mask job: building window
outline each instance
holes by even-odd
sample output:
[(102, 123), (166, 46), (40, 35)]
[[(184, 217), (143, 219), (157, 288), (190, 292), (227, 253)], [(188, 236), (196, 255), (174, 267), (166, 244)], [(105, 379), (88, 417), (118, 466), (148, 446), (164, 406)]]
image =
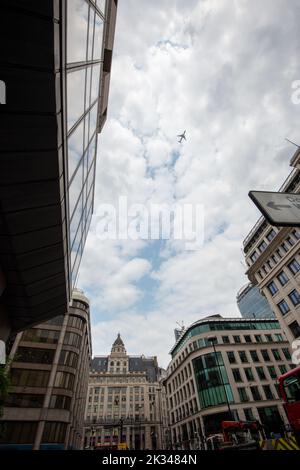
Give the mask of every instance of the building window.
[(265, 337), (267, 342), (273, 342), (273, 339), (271, 334), (266, 334)]
[(283, 365), (279, 365), (279, 369), (281, 374), (285, 374), (287, 371), (287, 370), (286, 366), (282, 364)]
[(286, 301), (283, 299), (282, 301), (277, 304), (277, 305), (279, 309), (282, 314), (283, 315), (284, 315), (290, 311), (290, 309)]
[(282, 256), (280, 249), (278, 249), (277, 248), (276, 253), (281, 260)]
[(15, 361), (18, 362), (32, 363), (47, 364), (52, 364), (55, 352), (55, 350), (42, 349), (34, 348), (18, 347), (16, 356)]
[(254, 411), (250, 408), (246, 408), (245, 410), (244, 408), (245, 417), (247, 421), (253, 421), (255, 420), (253, 412)]
[(273, 297), (278, 291), (278, 289), (274, 281), (273, 281), (269, 283), (267, 287), (268, 287), (268, 289), (272, 295)]
[(246, 368), (244, 369), (247, 380), (250, 381), (254, 380), (253, 372), (251, 368)]
[(267, 243), (264, 241), (262, 241), (258, 246), (259, 251), (262, 253), (267, 247)]
[(263, 385), (263, 389), (265, 394), (266, 399), (269, 400), (270, 400), (274, 399), (273, 392), (272, 394), (271, 387), (268, 385)]
[(276, 235), (276, 233), (274, 229), (272, 229), (268, 232), (267, 237), (268, 241), (271, 241)]
[(64, 344), (69, 346), (73, 346), (77, 348), (80, 348), (81, 342), (81, 336), (75, 333), (70, 332), (66, 332), (64, 339)]
[(258, 376), (260, 380), (266, 380), (266, 378), (263, 367), (256, 367), (256, 369)]
[(277, 375), (276, 370), (274, 366), (268, 366), (268, 370), (271, 378), (274, 379), (278, 378), (277, 377)]
[(263, 272), (264, 270), (265, 275), (269, 274), (268, 273), (267, 269), (266, 268), (264, 264), (262, 267)]
[(255, 250), (252, 255), (250, 257), (251, 261), (254, 263), (258, 257), (258, 254)]
[(241, 376), (240, 373), (239, 369), (232, 369), (232, 371), (235, 382), (241, 382), (243, 381)]
[(279, 352), (278, 349), (272, 349), (272, 353), (274, 357), (275, 360), (277, 361), (281, 360), (281, 357)]
[(59, 360), (59, 364), (62, 365), (68, 366), (76, 369), (78, 361), (78, 355), (77, 353), (65, 350), (62, 350), (60, 354)]
[(233, 335), (234, 342), (237, 343), (241, 343), (241, 339), (240, 336), (236, 335), (234, 337)]
[(249, 400), (245, 387), (239, 387), (238, 389), (239, 397), (241, 402), (245, 402), (249, 401)]
[(42, 440), (43, 443), (64, 443), (66, 434), (67, 423), (55, 422), (46, 422), (45, 425)]
[(290, 237), (289, 236), (286, 240), (290, 246), (293, 246), (295, 243), (295, 241)]
[(65, 315), (60, 315), (55, 317), (51, 319), (50, 319), (45, 322), (43, 322), (43, 325), (47, 325), (60, 326), (63, 324), (64, 316)]
[(300, 296), (297, 290), (295, 288), (293, 291), (289, 293), (289, 297), (295, 307), (296, 306), (300, 303)]
[(254, 362), (259, 362), (259, 358), (257, 352), (253, 350), (251, 351), (250, 352), (251, 357), (253, 361)]
[(233, 396), (224, 364), (221, 352), (217, 352), (216, 354), (213, 353), (207, 354), (193, 360), (193, 364), (201, 407), (202, 409), (207, 407), (225, 403), (228, 401), (233, 403)]
[(250, 335), (245, 335), (244, 338), (245, 338), (245, 342), (247, 343), (251, 343), (252, 342), (251, 337)]
[(287, 275), (284, 271), (281, 271), (278, 276), (278, 279), (282, 286), (284, 286), (289, 280), (288, 276)]
[(13, 386), (18, 386), (39, 387), (47, 387), (50, 373), (49, 371), (35, 370), (19, 369), (13, 368), (11, 372), (11, 382)]
[(288, 265), (288, 267), (290, 270), (294, 275), (298, 273), (300, 270), (300, 266), (297, 260), (295, 259), (293, 259)]
[(242, 363), (248, 363), (248, 360), (247, 355), (245, 351), (239, 351), (239, 356)]
[(260, 394), (257, 386), (251, 386), (250, 388), (253, 398), (254, 401), (259, 401), (261, 400), (261, 396)]
[(224, 344), (226, 344), (230, 343), (229, 337), (227, 336), (222, 336), (222, 340)]
[(286, 244), (284, 242), (283, 244), (282, 242), (281, 247), (283, 250), (283, 251), (287, 253), (288, 252), (288, 248)]
[(47, 343), (52, 344), (56, 344), (58, 341), (60, 333), (59, 331), (50, 330), (34, 328), (32, 328), (25, 331), (24, 332), (22, 336), (22, 341), (37, 342)]
[(283, 338), (281, 334), (279, 333), (280, 334), (275, 334), (275, 341), (279, 342), (283, 342)]
[(66, 396), (62, 395), (52, 395), (50, 401), (49, 408), (54, 409), (61, 409), (70, 410), (71, 402), (71, 397)]
[(19, 421), (2, 421), (2, 425), (6, 432), (0, 434), (0, 443), (11, 444), (33, 444), (35, 439), (38, 423), (39, 422)]
[(285, 357), (287, 360), (291, 360), (291, 356), (290, 352), (288, 348), (282, 348), (283, 353)]
[(68, 389), (68, 390), (72, 390), (74, 385), (75, 376), (72, 374), (65, 372), (58, 371), (56, 374), (55, 380), (54, 387)]
[(298, 338), (300, 335), (300, 326), (297, 321), (296, 321), (292, 322), (292, 323), (288, 325), (294, 337), (294, 338)]
[(292, 233), (296, 240), (299, 240), (300, 238), (300, 233), (299, 231), (295, 229), (295, 230), (292, 231)]
[(262, 343), (262, 336), (260, 335), (255, 335), (255, 339), (258, 343)]
[(229, 351), (228, 353), (227, 351), (227, 356), (230, 364), (236, 363), (236, 359), (235, 354), (233, 351)]
[(42, 394), (33, 394), (13, 393), (9, 393), (5, 401), (5, 406), (11, 407), (34, 408), (41, 408), (43, 405), (44, 399), (44, 395)]
[(270, 361), (270, 357), (268, 351), (266, 350), (261, 350), (262, 358), (263, 356), (264, 361)]

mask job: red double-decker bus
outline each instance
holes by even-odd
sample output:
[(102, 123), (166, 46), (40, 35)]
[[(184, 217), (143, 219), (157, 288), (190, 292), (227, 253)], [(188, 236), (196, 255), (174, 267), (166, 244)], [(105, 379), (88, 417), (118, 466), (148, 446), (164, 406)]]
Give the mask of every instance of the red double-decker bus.
[(289, 421), (298, 443), (300, 446), (300, 366), (298, 366), (278, 378), (280, 395), (283, 400), (284, 407)]

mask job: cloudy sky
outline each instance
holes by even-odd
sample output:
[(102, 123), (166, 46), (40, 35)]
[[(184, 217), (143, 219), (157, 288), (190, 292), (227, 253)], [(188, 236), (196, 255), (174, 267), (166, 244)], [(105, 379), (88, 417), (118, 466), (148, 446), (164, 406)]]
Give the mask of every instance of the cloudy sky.
[[(260, 215), (247, 195), (250, 189), (277, 190), (290, 171), (289, 162), (295, 148), (285, 141), (285, 136), (300, 143), (299, 124), (300, 105), (292, 104), (292, 81), (299, 80), (300, 42), (299, 36), (300, 0), (186, 0), (120, 0), (119, 4), (111, 82), (108, 120), (98, 142), (95, 211), (82, 262), (78, 284), (91, 300), (93, 347), (93, 354), (107, 354), (116, 335), (120, 331), (129, 354), (157, 355), (161, 365), (166, 366), (170, 357), (168, 353), (174, 342), (173, 331), (177, 322), (187, 325), (206, 315), (217, 313), (227, 316), (239, 316), (235, 294), (246, 281), (241, 243)], [(101, 240), (97, 235), (98, 209), (102, 203), (117, 205), (120, 196), (127, 196), (129, 204), (174, 203), (204, 204), (204, 245), (196, 251), (187, 251), (184, 244), (166, 240)], [(176, 136), (186, 128), (187, 141), (179, 145)]]

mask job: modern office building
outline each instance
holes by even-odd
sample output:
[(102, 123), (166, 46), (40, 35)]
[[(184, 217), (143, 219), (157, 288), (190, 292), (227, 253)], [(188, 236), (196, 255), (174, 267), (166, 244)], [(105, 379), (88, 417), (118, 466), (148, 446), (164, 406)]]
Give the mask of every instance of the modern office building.
[(258, 319), (224, 318), (219, 315), (215, 315), (200, 320), (189, 326), (171, 350), (172, 359), (168, 367), (168, 374), (165, 380), (167, 395), (167, 403), (172, 443), (173, 448), (194, 449), (202, 446), (205, 437), (221, 431), (221, 421), (226, 420), (258, 420), (264, 425), (267, 436), (272, 432), (282, 432), (287, 421), (281, 401), (277, 393), (276, 378), (292, 367), (289, 344), (282, 334), (279, 322), (273, 319)]
[(135, 356), (127, 355), (124, 344), (119, 334), (112, 345), (111, 354), (107, 356), (95, 356), (92, 361), (89, 383), (88, 400), (86, 407), (85, 434), (85, 448), (91, 448), (115, 445), (121, 442), (126, 443), (129, 449), (160, 449), (165, 448), (165, 440), (167, 416), (165, 407), (166, 403), (163, 387), (161, 381), (163, 377), (161, 370), (158, 366), (156, 357)]
[(269, 304), (266, 298), (260, 293), (259, 288), (251, 283), (247, 283), (246, 285), (241, 288), (237, 295), (237, 304), (241, 314), (243, 318), (275, 318), (275, 316), (271, 309)]
[(1, 138), (0, 173), (0, 339), (6, 340), (11, 331), (17, 332), (66, 312), (76, 280), (93, 210), (97, 144), (97, 138), (106, 120), (117, 5), (117, 0), (45, 0), (41, 1), (3, 0), (1, 4), (1, 55), (0, 59), (1, 79), (5, 84), (6, 103), (0, 106), (0, 132)]
[(74, 290), (72, 303), (67, 314), (56, 317), (39, 325), (17, 334), (10, 355), (12, 361), (11, 368), (11, 388), (5, 403), (4, 414), (0, 421), (0, 449), (81, 449), (83, 442), (84, 416), (88, 385), (89, 370), (91, 359), (91, 347), (89, 301), (80, 290)]
[[(259, 290), (264, 294), (271, 308), (290, 342), (300, 337), (300, 229), (289, 227), (272, 227), (262, 216), (255, 225), (244, 241), (244, 251), (248, 269), (246, 273), (251, 283), (258, 286)], [(300, 152), (298, 148), (291, 160), (292, 171), (280, 189), (281, 192), (300, 193)]]

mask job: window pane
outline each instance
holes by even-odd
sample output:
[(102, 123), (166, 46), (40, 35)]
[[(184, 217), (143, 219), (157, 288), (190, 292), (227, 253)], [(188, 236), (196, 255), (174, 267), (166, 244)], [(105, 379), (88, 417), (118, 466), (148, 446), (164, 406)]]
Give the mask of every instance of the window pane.
[[(73, 217), (70, 224), (70, 242), (71, 248), (73, 244), (76, 237), (76, 239), (78, 245), (81, 238), (81, 231), (79, 225), (81, 220), (82, 214), (82, 198), (81, 196), (74, 212)], [(78, 230), (79, 232), (79, 241), (78, 238)]]
[(69, 190), (69, 203), (70, 217), (72, 217), (74, 209), (78, 200), (81, 191), (83, 186), (83, 164), (82, 161), (70, 185)]
[(103, 21), (100, 17), (100, 16), (96, 14), (95, 27), (94, 38), (93, 59), (93, 60), (100, 59), (102, 54), (102, 50), (103, 32)]
[(69, 181), (70, 181), (74, 173), (83, 154), (83, 128), (84, 122), (83, 120), (72, 133), (68, 139), (68, 161)]
[(100, 65), (98, 64), (94, 66), (92, 72), (92, 76), (91, 95), (91, 103), (98, 97), (99, 93), (99, 85), (100, 69)]
[(87, 58), (88, 60), (92, 60), (92, 51), (93, 43), (94, 29), (95, 11), (94, 9), (90, 7), (89, 14), (89, 23), (88, 42), (88, 47)]
[(68, 63), (72, 62), (85, 61), (86, 59), (87, 36), (88, 14), (88, 5), (85, 0), (72, 0), (68, 2), (67, 23), (67, 61)]
[(97, 101), (91, 110), (90, 113), (90, 131), (89, 136), (91, 137), (94, 133), (96, 129), (97, 117), (98, 103)]
[(106, 0), (96, 0), (96, 4), (100, 11), (101, 11), (104, 15), (105, 11)]
[(86, 69), (81, 69), (76, 71), (70, 72), (67, 75), (67, 126), (69, 130), (82, 115), (84, 111), (85, 81)]

